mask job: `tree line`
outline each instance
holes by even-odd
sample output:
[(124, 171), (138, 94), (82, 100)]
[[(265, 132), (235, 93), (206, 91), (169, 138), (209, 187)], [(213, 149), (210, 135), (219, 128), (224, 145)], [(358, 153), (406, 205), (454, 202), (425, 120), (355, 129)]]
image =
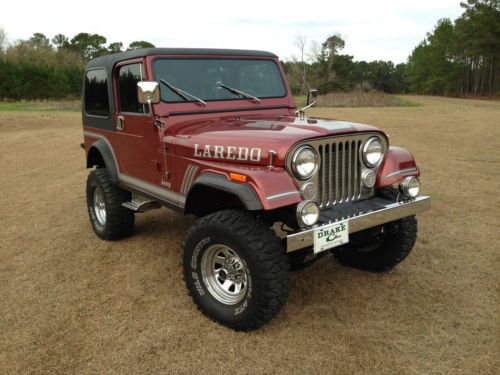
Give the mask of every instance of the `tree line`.
[(391, 93), (410, 93), (457, 96), (500, 96), (500, 0), (468, 0), (460, 5), (464, 10), (463, 14), (453, 22), (449, 19), (440, 19), (434, 30), (413, 50), (406, 63), (395, 64), (390, 61), (354, 61), (353, 56), (339, 53), (345, 46), (344, 40), (337, 34), (331, 35), (321, 45), (313, 41), (307, 49), (307, 38), (300, 35), (294, 40), (299, 54), (283, 64), (294, 93), (305, 93), (312, 87), (317, 88), (322, 94), (336, 91), (373, 90)]
[[(107, 44), (107, 39), (99, 34), (79, 33), (71, 39), (62, 34), (57, 34), (51, 39), (41, 33), (36, 33), (30, 38), (7, 46), (5, 32), (0, 29), (0, 100), (16, 101), (21, 100), (38, 100), (72, 98), (79, 98), (81, 94), (83, 72), (86, 62), (93, 58), (106, 54), (120, 52), (125, 50), (122, 42), (115, 42)], [(152, 43), (145, 41), (136, 41), (129, 44), (127, 50), (154, 47)]]
[(408, 90), (405, 82), (406, 64), (394, 64), (393, 62), (380, 60), (368, 62), (364, 61), (355, 61), (353, 56), (343, 54), (339, 52), (346, 46), (344, 41), (338, 34), (330, 35), (320, 46), (314, 41), (308, 53), (303, 52), (307, 42), (306, 37), (299, 35), (296, 39), (295, 43), (301, 53), (299, 57), (294, 56), (291, 60), (282, 62), (292, 90), (296, 94), (306, 94), (311, 87), (317, 89), (321, 95), (332, 92), (367, 91), (380, 91), (390, 93), (402, 93)]
[[(298, 36), (295, 41), (299, 54), (283, 63), (293, 94), (305, 94), (311, 88), (317, 88), (321, 94), (338, 91), (347, 92), (355, 90), (369, 91), (373, 90), (390, 93), (410, 93), (457, 96), (500, 96), (500, 0), (468, 0), (462, 5), (463, 13), (457, 20), (440, 19), (433, 31), (428, 33), (423, 41), (416, 46), (405, 63), (395, 64), (390, 61), (355, 61), (353, 56), (341, 53), (345, 46), (345, 41), (337, 34), (330, 35), (323, 43), (308, 42), (306, 37)], [(101, 55), (125, 50), (121, 42), (108, 43), (105, 37), (97, 34), (79, 33), (71, 39), (59, 33), (51, 39), (40, 33), (36, 33), (30, 38), (7, 46), (5, 40), (5, 33), (0, 28), (0, 100), (42, 99), (80, 97), (84, 65), (87, 61)], [(135, 41), (125, 49), (130, 50), (155, 46), (147, 41)]]
[(413, 51), (409, 58), (407, 66), (407, 83), (409, 91), (419, 93), (439, 95), (456, 95), (487, 96), (500, 95), (500, 0), (469, 0), (465, 3), (460, 3), (465, 12), (453, 22), (448, 19), (441, 19), (435, 28)]

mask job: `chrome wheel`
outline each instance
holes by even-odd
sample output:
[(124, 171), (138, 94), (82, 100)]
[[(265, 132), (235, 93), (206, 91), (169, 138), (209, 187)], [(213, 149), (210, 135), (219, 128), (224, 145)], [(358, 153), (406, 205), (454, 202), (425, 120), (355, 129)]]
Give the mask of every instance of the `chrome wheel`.
[(104, 198), (104, 195), (102, 191), (99, 187), (95, 187), (93, 195), (94, 209), (99, 224), (104, 226), (106, 223), (106, 210)]
[(233, 305), (241, 301), (247, 293), (249, 280), (249, 273), (246, 265), (234, 250), (224, 245), (218, 244), (210, 246), (203, 254), (201, 261), (201, 272), (204, 283), (211, 295), (218, 301), (224, 304)]

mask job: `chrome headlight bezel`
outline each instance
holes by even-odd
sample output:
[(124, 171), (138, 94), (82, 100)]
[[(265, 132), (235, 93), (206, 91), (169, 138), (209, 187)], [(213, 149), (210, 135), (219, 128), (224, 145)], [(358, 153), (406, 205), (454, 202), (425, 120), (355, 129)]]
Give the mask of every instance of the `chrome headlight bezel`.
[[(385, 144), (379, 136), (373, 136), (366, 140), (362, 148), (362, 156), (364, 164), (369, 168), (375, 168), (380, 165), (384, 157), (386, 151)], [(374, 146), (376, 141), (380, 146), (379, 156), (377, 160), (370, 160), (368, 156), (367, 156), (369, 152), (369, 148)]]
[[(293, 173), (298, 180), (307, 180), (311, 178), (316, 174), (319, 169), (319, 164), (320, 164), (318, 152), (312, 147), (308, 145), (304, 145), (297, 149), (293, 155), (291, 164)], [(305, 173), (301, 173), (300, 169), (300, 162), (299, 158), (301, 154), (308, 151), (312, 152), (314, 156), (314, 168), (310, 171)]]
[(404, 196), (406, 198), (411, 199), (415, 198), (419, 195), (421, 186), (419, 178), (415, 176), (409, 176), (400, 181), (400, 190)]
[(311, 227), (315, 225), (319, 220), (320, 215), (320, 211), (319, 207), (316, 203), (312, 201), (304, 200), (297, 205), (297, 209), (296, 214), (298, 223), (303, 227)]

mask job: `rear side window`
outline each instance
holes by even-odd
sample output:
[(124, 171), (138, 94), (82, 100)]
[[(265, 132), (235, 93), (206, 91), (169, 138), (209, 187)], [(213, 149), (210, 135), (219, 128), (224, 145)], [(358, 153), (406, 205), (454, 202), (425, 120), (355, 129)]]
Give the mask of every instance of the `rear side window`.
[(85, 112), (89, 115), (108, 117), (109, 115), (109, 102), (107, 82), (107, 74), (105, 69), (95, 69), (87, 72), (85, 76)]
[(118, 82), (119, 104), (120, 112), (145, 113), (145, 106), (138, 102), (137, 93), (137, 82), (142, 80), (142, 63), (136, 63), (120, 67), (118, 75)]

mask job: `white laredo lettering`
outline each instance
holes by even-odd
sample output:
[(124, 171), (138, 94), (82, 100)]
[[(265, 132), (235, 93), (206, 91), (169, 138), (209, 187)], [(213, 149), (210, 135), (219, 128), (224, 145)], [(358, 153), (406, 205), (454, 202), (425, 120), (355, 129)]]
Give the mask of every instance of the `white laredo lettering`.
[(223, 152), (224, 152), (224, 148), (225, 147), (216, 145), (215, 148), (214, 158), (220, 159), (224, 159)]
[(206, 158), (211, 158), (212, 156), (210, 150), (210, 145), (205, 145), (204, 151), (203, 153), (203, 157)]
[(227, 157), (225, 157), (229, 160), (236, 160), (236, 155), (232, 153), (236, 150), (236, 147), (232, 146), (228, 146), (227, 151)]
[(251, 161), (255, 161), (257, 162), (261, 160), (261, 149), (259, 148), (252, 148), (250, 152), (250, 159)]
[(199, 149), (199, 144), (195, 144), (194, 147), (194, 156), (199, 157), (200, 157), (203, 155), (199, 152), (198, 147)]
[[(262, 158), (262, 149), (258, 148), (239, 147), (233, 146), (229, 146), (225, 147), (220, 145), (208, 145), (208, 144), (200, 146), (199, 144), (194, 144), (194, 149), (193, 154), (195, 157), (206, 158), (210, 158), (226, 160), (231, 160), (260, 162)], [(203, 147), (203, 153), (201, 150)]]

